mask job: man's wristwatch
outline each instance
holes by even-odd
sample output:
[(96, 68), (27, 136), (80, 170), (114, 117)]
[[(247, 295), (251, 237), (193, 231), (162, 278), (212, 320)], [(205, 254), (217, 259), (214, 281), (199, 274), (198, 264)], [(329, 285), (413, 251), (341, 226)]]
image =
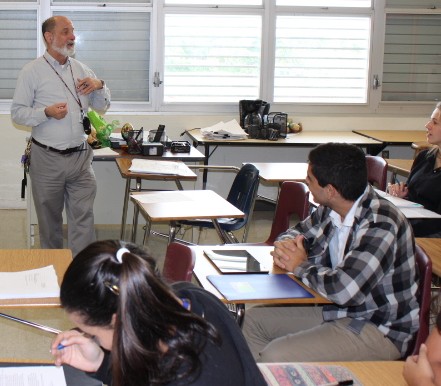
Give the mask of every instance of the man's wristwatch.
[(104, 88), (105, 84), (104, 80), (99, 80), (101, 81), (101, 85), (102, 87), (100, 88)]

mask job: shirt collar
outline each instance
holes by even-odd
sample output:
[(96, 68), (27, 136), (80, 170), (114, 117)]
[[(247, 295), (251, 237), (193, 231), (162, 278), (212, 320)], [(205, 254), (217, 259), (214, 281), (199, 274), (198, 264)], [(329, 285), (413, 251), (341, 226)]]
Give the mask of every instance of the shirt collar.
[(365, 190), (354, 203), (342, 222), (341, 217), (338, 213), (333, 210), (331, 210), (330, 214), (331, 220), (334, 226), (338, 228), (341, 228), (342, 226), (351, 227), (353, 225), (357, 208), (361, 200), (368, 190), (369, 186), (368, 184)]

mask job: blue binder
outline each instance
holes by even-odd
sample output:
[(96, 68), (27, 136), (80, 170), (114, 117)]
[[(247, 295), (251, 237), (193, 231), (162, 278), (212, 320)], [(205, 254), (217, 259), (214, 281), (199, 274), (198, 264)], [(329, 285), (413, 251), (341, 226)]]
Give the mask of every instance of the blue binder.
[(226, 299), (230, 301), (235, 301), (275, 299), (300, 298), (311, 298), (314, 296), (286, 274), (236, 274), (234, 275), (210, 275), (206, 277)]

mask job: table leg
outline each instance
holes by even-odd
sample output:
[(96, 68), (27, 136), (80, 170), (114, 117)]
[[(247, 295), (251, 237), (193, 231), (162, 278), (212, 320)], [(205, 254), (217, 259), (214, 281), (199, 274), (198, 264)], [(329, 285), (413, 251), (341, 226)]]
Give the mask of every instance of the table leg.
[(184, 190), (182, 185), (179, 179), (176, 179), (175, 182), (178, 189), (179, 190)]
[(125, 229), (126, 225), (127, 213), (129, 197), (130, 192), (131, 178), (127, 177), (126, 180), (125, 194), (124, 196), (123, 209), (121, 227), (120, 240), (124, 240), (125, 236)]
[(173, 221), (170, 221), (169, 229), (169, 233), (168, 244), (172, 243), (174, 240), (176, 236), (177, 228), (177, 222), (172, 220)]
[(143, 241), (142, 245), (145, 246), (147, 245), (149, 236), (150, 236), (151, 228), (152, 224), (150, 220), (151, 219), (147, 219), (145, 229), (143, 240)]
[(231, 240), (230, 239), (227, 233), (221, 228), (217, 219), (213, 218), (212, 221), (215, 229), (218, 235), (225, 245), (226, 244), (231, 244), (235, 242)]
[(139, 209), (137, 204), (135, 202), (134, 207), (133, 216), (132, 227), (131, 238), (131, 242), (135, 243), (136, 241), (136, 234), (138, 225)]

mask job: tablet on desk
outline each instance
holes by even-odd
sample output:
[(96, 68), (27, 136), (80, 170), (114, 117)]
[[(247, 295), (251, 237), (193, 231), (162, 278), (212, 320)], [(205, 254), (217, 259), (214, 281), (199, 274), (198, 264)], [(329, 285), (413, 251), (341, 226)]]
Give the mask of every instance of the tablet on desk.
[(269, 269), (263, 265), (245, 249), (208, 249), (203, 251), (218, 270), (223, 274), (233, 274), (256, 273), (269, 273)]

